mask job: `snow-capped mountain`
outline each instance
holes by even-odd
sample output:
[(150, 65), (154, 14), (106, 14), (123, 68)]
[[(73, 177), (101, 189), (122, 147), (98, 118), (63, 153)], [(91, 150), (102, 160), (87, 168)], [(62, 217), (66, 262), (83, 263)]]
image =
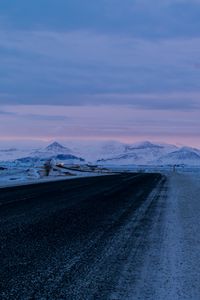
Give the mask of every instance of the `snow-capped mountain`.
[[(200, 151), (199, 151), (196, 149), (192, 150), (194, 149), (188, 147), (184, 147), (176, 151), (170, 153), (162, 157), (158, 160), (158, 163), (165, 164), (178, 164), (195, 165), (200, 165)], [(197, 153), (198, 151), (199, 153), (199, 154)]]
[(179, 150), (193, 152), (199, 155), (200, 157), (200, 149), (195, 148), (191, 147), (184, 146), (184, 147), (179, 148)]
[(37, 157), (46, 157), (46, 158), (57, 155), (61, 154), (65, 154), (67, 155), (72, 154), (72, 150), (62, 145), (57, 142), (53, 142), (45, 148), (44, 149), (40, 149), (36, 151), (32, 152), (30, 156)]
[(158, 144), (154, 144), (148, 141), (144, 141), (144, 142), (137, 143), (130, 145), (128, 145), (126, 149), (130, 151), (131, 150), (139, 149), (141, 150), (149, 148), (147, 149), (153, 149), (157, 148), (156, 149), (162, 148), (164, 147)]
[(49, 152), (58, 153), (56, 154), (61, 153), (66, 153), (64, 152), (71, 153), (72, 151), (72, 150), (64, 146), (57, 142), (54, 142), (52, 143), (45, 148), (45, 151)]
[(0, 150), (0, 161), (15, 161), (19, 164), (35, 164), (40, 163), (48, 159), (54, 159), (57, 161), (66, 161), (69, 163), (84, 163), (88, 162), (97, 163), (101, 165), (162, 165), (175, 164), (196, 165), (200, 165), (200, 150), (195, 148), (187, 147), (183, 147), (181, 148), (174, 145), (167, 144), (153, 143), (148, 141), (132, 144), (125, 144), (114, 141), (108, 141), (104, 142), (87, 142), (74, 144), (69, 142), (70, 147), (64, 146), (57, 142), (54, 142), (43, 148), (34, 151), (20, 150), (15, 149), (15, 148)]
[(177, 147), (173, 145), (163, 144), (154, 144), (148, 141), (144, 141), (146, 142), (136, 143), (138, 144), (127, 145), (122, 153), (116, 156), (111, 157), (108, 159), (103, 158), (99, 160), (98, 159), (98, 163), (109, 164), (120, 164), (124, 165), (135, 164), (157, 164), (157, 159), (158, 161), (161, 157), (178, 149)]
[(88, 161), (91, 162), (96, 163), (97, 160), (103, 158), (111, 158), (120, 154), (125, 151), (125, 147), (128, 145), (115, 141), (92, 141), (86, 142), (82, 141), (80, 142), (74, 142), (70, 143), (70, 147), (75, 155), (83, 157)]
[(172, 165), (176, 164), (195, 165), (200, 165), (200, 150), (195, 148), (187, 147), (178, 148), (178, 147), (173, 145), (167, 144), (161, 144), (153, 143), (147, 141), (131, 145), (127, 145), (125, 148), (125, 152), (121, 153), (122, 154), (107, 159), (103, 158), (97, 161), (100, 164), (108, 164), (129, 165), (133, 164), (138, 165), (162, 165), (160, 164), (166, 165), (170, 164)]
[(71, 163), (77, 163), (84, 162), (84, 159), (73, 154), (72, 150), (62, 145), (57, 142), (53, 142), (53, 143), (47, 146), (46, 148), (37, 150), (38, 151), (31, 152), (29, 156), (20, 158), (16, 161), (25, 164), (31, 164), (44, 161), (48, 159), (53, 159), (56, 161), (67, 161)]
[(168, 144), (152, 143), (148, 141), (144, 141), (144, 142), (137, 143), (130, 145), (129, 144), (126, 148), (127, 151), (140, 150), (146, 150), (159, 151), (172, 151), (178, 148), (174, 145)]

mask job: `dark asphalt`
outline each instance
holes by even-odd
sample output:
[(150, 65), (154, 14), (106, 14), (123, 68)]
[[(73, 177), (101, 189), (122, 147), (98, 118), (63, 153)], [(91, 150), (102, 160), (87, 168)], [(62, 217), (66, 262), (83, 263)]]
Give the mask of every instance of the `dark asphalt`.
[[(125, 265), (134, 251), (143, 252), (145, 246), (141, 242), (143, 236), (148, 234), (151, 228), (159, 197), (164, 185), (165, 177), (159, 174), (124, 174), (107, 176), (87, 178), (2, 189), (0, 191), (0, 256), (1, 260), (0, 287), (0, 299), (76, 299), (126, 299), (123, 289), (117, 288)], [(134, 277), (132, 280), (130, 284), (134, 284)], [(155, 187), (157, 192), (153, 193)]]

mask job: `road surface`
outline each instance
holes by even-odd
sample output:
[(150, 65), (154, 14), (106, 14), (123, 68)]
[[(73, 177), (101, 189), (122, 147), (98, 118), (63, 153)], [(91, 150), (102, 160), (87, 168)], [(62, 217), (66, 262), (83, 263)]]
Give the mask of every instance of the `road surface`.
[[(129, 299), (192, 299), (196, 300), (200, 299), (200, 280), (197, 265), (195, 272), (188, 270), (189, 258), (188, 253), (193, 252), (189, 243), (183, 241), (183, 235), (181, 221), (177, 219), (179, 197), (177, 189), (173, 190), (171, 181), (161, 174), (124, 174), (118, 175), (89, 178), (2, 189), (0, 193), (0, 239), (1, 245), (0, 252), (1, 262), (0, 285), (1, 299), (75, 299), (110, 299), (114, 300)], [(190, 227), (190, 231), (184, 234), (188, 235), (195, 229)], [(196, 251), (196, 256), (193, 260), (200, 258)], [(181, 187), (182, 182), (176, 178)], [(188, 245), (189, 249), (184, 250)]]

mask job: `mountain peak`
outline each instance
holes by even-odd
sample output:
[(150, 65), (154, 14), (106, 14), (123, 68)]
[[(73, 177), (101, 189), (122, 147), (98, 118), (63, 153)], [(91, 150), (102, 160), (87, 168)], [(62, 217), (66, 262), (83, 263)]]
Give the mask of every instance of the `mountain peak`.
[(154, 144), (148, 141), (143, 141), (145, 142), (136, 143), (130, 146), (128, 146), (128, 148), (129, 150), (134, 149), (139, 149), (137, 150), (142, 149), (157, 148), (161, 149), (162, 148), (164, 147), (158, 144)]
[(142, 148), (142, 147), (146, 148), (159, 147), (161, 147), (159, 145), (155, 144), (151, 143), (153, 142), (148, 141), (144, 141), (142, 142), (138, 145), (138, 146)]
[(63, 152), (61, 151), (67, 152), (71, 152), (71, 150), (69, 148), (65, 147), (59, 143), (55, 141), (55, 142), (52, 143), (45, 148), (46, 151)]
[(55, 148), (53, 149), (57, 148), (61, 149), (66, 148), (64, 146), (59, 143), (55, 141), (55, 142), (52, 143), (46, 147), (46, 149), (50, 149)]

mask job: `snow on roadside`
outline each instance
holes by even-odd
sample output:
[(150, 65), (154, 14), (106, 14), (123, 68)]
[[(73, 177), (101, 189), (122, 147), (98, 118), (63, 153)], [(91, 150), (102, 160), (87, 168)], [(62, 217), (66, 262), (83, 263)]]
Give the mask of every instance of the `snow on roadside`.
[(39, 174), (38, 170), (33, 168), (28, 170), (26, 169), (20, 168), (16, 168), (14, 169), (10, 169), (2, 171), (0, 171), (0, 188), (16, 186), (23, 185), (38, 183), (55, 181), (66, 180), (84, 177), (89, 177), (106, 175), (106, 173), (92, 172), (81, 172), (75, 171), (71, 172), (70, 170), (71, 175), (57, 174), (59, 173), (54, 172), (53, 171), (51, 176), (45, 176), (41, 177)]
[(129, 300), (139, 300), (143, 299), (156, 300), (200, 300), (200, 294), (200, 220), (199, 216), (200, 208), (200, 202), (199, 198), (200, 192), (200, 173), (173, 173), (167, 174), (167, 180), (162, 192), (157, 191), (159, 197), (154, 207), (152, 204), (152, 212), (146, 216), (146, 222), (148, 222), (148, 229), (143, 231), (139, 228), (139, 234), (135, 236), (139, 244), (134, 245), (132, 250), (120, 276), (114, 292), (109, 299), (111, 300), (123, 298)]
[[(200, 175), (196, 173), (196, 174), (191, 173), (189, 174), (180, 174), (174, 175), (171, 179), (171, 192), (170, 197), (174, 214), (174, 227), (171, 223), (171, 232), (177, 232), (174, 242), (175, 247), (177, 244), (177, 250), (172, 250), (174, 253), (174, 258), (177, 264), (177, 265), (172, 261), (175, 274), (175, 267), (177, 270), (177, 278), (174, 278), (174, 286), (176, 289), (176, 298), (172, 299), (200, 299), (200, 277), (199, 273), (200, 267), (200, 219), (199, 215), (200, 209), (200, 201), (199, 197), (200, 193)], [(176, 279), (178, 279), (177, 285), (176, 283)]]
[[(167, 300), (181, 300), (185, 299), (190, 300), (195, 300), (200, 299), (200, 277), (199, 273), (200, 267), (200, 220), (199, 216), (200, 208), (200, 203), (199, 199), (200, 191), (200, 175), (192, 173), (188, 174), (169, 174), (168, 196), (166, 200), (165, 212), (163, 222), (164, 227), (163, 236), (163, 240), (160, 253), (159, 254), (160, 260), (159, 264), (155, 267), (155, 271), (151, 270), (151, 275), (148, 281), (151, 285), (151, 290), (154, 291), (153, 297), (148, 299)], [(149, 254), (151, 260), (151, 248)]]

